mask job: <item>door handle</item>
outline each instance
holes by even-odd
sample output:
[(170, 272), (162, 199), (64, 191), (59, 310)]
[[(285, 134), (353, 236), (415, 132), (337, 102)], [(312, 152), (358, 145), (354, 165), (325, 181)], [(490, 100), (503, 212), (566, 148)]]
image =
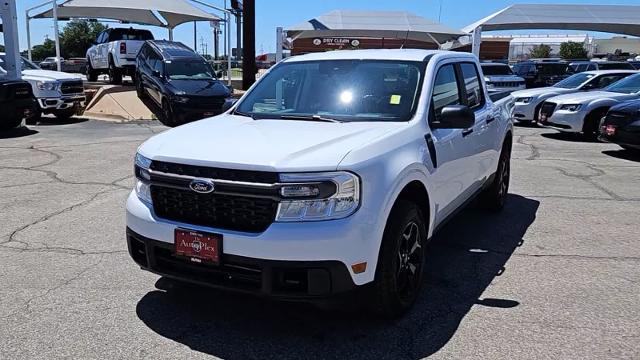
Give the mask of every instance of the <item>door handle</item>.
[(489, 117), (486, 119), (486, 123), (489, 124), (493, 122), (494, 120), (495, 122), (495, 117)]
[(462, 131), (462, 136), (465, 137), (469, 135), (474, 132), (473, 128), (470, 128)]

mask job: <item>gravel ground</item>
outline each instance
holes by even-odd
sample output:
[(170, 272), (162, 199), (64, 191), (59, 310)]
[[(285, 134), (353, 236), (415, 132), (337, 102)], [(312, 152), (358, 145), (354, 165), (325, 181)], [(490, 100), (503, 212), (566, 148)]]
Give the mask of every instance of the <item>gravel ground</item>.
[(640, 235), (640, 158), (633, 158), (613, 144), (589, 143), (539, 128), (516, 128), (511, 193), (505, 212), (490, 215), (470, 206), (438, 233), (429, 249), (426, 286), (414, 310), (401, 320), (390, 324), (358, 311), (324, 310), (307, 305), (279, 303), (188, 286), (181, 286), (138, 269), (126, 252), (124, 237), (124, 202), (132, 185), (132, 160), (136, 147), (149, 136), (165, 129), (153, 122), (121, 124), (81, 120), (67, 124), (46, 123), (0, 135), (0, 359), (133, 359), (224, 358), (228, 359), (277, 358), (415, 359), (425, 357), (456, 359), (636, 359), (640, 358)]

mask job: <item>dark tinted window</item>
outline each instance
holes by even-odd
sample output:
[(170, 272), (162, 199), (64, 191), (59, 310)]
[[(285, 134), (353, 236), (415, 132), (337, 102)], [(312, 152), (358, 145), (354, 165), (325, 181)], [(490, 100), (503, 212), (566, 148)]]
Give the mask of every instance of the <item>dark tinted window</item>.
[(432, 103), (434, 114), (437, 120), (443, 108), (450, 105), (459, 105), (461, 96), (459, 89), (454, 64), (448, 64), (439, 69), (435, 79), (432, 98)]
[(597, 82), (595, 88), (604, 88), (614, 83), (627, 76), (628, 75), (617, 74), (613, 74), (615, 75), (605, 75), (600, 77), (596, 80)]
[(466, 105), (473, 109), (481, 107), (484, 105), (484, 100), (483, 91), (479, 77), (476, 65), (472, 63), (461, 63), (460, 65), (462, 74), (464, 81), (466, 93)]
[(540, 75), (563, 75), (567, 74), (568, 65), (566, 64), (560, 63), (552, 64), (549, 63), (545, 64), (537, 64), (536, 67)]
[(141, 41), (152, 40), (154, 39), (152, 34), (149, 30), (126, 29), (112, 29), (109, 36), (109, 42), (121, 40), (137, 40)]
[(166, 72), (169, 78), (176, 80), (199, 80), (214, 79), (213, 71), (210, 65), (206, 62), (202, 60), (188, 61), (180, 60), (176, 61), (166, 62), (167, 71)]
[(482, 65), (483, 74), (491, 76), (492, 75), (513, 75), (513, 73), (511, 69), (508, 65), (495, 65), (491, 64), (493, 65)]
[(635, 69), (630, 63), (626, 62), (621, 62), (619, 63), (600, 63), (599, 65), (599, 69), (602, 70), (635, 70)]

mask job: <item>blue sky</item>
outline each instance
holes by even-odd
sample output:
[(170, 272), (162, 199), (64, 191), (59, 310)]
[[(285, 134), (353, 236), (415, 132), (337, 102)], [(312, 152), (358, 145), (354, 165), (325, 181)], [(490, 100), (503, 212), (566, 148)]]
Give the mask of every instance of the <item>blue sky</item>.
[[(367, 0), (256, 0), (256, 51), (273, 52), (275, 48), (275, 27), (280, 26), (287, 27), (309, 19), (335, 9), (372, 10), (398, 10), (411, 12), (437, 21), (438, 16), (440, 0), (397, 0), (393, 1)], [(620, 4), (639, 5), (640, 0), (558, 0), (554, 1), (542, 0), (442, 0), (441, 22), (453, 28), (460, 28), (512, 4), (519, 3), (543, 3)], [(40, 19), (31, 21), (32, 44), (41, 44), (46, 35), (53, 38), (53, 25), (51, 20)], [(20, 48), (26, 50), (26, 28), (24, 14), (26, 9), (43, 2), (43, 0), (18, 0)], [(174, 32), (174, 39), (193, 47), (193, 23), (180, 25)], [(198, 44), (201, 38), (208, 44), (210, 54), (212, 47), (212, 32), (208, 23), (198, 23)], [(153, 31), (156, 38), (166, 38), (168, 34), (164, 28), (137, 26), (136, 27), (147, 28)], [(220, 6), (224, 5), (225, 0), (207, 0), (209, 3)], [(235, 44), (235, 29), (232, 36), (232, 44)], [(540, 31), (524, 31), (524, 33), (539, 33)], [(116, 24), (109, 24), (113, 27), (123, 26)], [(557, 33), (568, 33), (565, 31), (553, 31)], [(594, 34), (600, 36), (609, 36), (601, 34)]]

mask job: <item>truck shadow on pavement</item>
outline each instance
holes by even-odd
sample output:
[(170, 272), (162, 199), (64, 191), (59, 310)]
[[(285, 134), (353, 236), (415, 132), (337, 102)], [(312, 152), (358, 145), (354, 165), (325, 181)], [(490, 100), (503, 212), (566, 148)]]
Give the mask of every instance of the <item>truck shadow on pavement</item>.
[(456, 332), (462, 320), (474, 305), (496, 308), (503, 312), (520, 304), (516, 299), (479, 298), (492, 281), (505, 272), (505, 266), (515, 249), (523, 243), (524, 234), (536, 218), (539, 202), (516, 195), (510, 195), (505, 210), (499, 214), (488, 213), (473, 206), (465, 210), (442, 229), (428, 247), (426, 275), (423, 293), (410, 313), (395, 322), (381, 320), (370, 313), (351, 308), (320, 309), (307, 304), (270, 302), (266, 300), (173, 283), (161, 277), (156, 286), (160, 289), (149, 292), (139, 302), (136, 309), (138, 317), (152, 330), (160, 335), (185, 345), (194, 350), (227, 359), (270, 358), (285, 359), (289, 358), (322, 359), (332, 358), (367, 359), (414, 359), (432, 355), (446, 345)]

